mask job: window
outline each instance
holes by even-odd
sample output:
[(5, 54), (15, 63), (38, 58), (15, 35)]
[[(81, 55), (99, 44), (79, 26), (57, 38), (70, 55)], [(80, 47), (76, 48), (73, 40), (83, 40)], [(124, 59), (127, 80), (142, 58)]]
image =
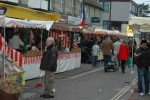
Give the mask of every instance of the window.
[(50, 0), (50, 10), (54, 10), (54, 0)]
[(136, 16), (138, 15), (138, 10), (137, 6), (136, 6), (132, 4), (131, 7), (130, 11), (131, 13), (132, 14)]
[(64, 13), (64, 0), (61, 0), (61, 13)]
[(104, 29), (108, 30), (109, 28), (109, 21), (103, 21), (103, 29)]
[(109, 2), (101, 2), (99, 3), (101, 7), (103, 7), (105, 12), (109, 12)]
[(89, 6), (85, 6), (86, 18), (89, 18)]
[(104, 8), (105, 10), (103, 11), (108, 12), (109, 10), (109, 2), (104, 2)]
[(75, 15), (75, 0), (72, 0), (72, 14)]

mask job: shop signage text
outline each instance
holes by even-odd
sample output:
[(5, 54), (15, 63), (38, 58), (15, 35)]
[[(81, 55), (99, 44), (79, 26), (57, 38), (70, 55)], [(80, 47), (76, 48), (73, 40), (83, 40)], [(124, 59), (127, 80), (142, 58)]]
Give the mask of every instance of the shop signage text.
[(91, 17), (91, 23), (100, 23), (100, 17)]
[(1, 9), (0, 7), (0, 15), (5, 15), (7, 11), (7, 8), (6, 7), (2, 7)]
[(74, 17), (72, 16), (68, 16), (68, 23), (70, 24), (79, 25), (81, 21), (81, 18)]

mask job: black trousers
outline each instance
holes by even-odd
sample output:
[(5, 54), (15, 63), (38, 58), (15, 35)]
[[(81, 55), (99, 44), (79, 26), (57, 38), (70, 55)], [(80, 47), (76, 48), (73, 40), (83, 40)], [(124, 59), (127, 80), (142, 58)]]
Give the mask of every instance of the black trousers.
[(125, 71), (125, 68), (126, 60), (121, 60), (121, 67), (122, 71)]

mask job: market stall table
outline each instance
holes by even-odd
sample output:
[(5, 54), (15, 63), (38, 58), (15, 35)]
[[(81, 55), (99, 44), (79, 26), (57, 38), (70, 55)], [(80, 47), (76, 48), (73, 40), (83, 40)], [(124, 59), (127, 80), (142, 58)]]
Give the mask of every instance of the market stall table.
[[(79, 52), (73, 52), (69, 53), (63, 53), (59, 54), (57, 62), (57, 69), (56, 73), (58, 73), (66, 71), (80, 67), (81, 61), (81, 53)], [(41, 56), (37, 56), (39, 51), (33, 51), (36, 52), (38, 53), (33, 53), (34, 52), (32, 51), (29, 52), (33, 52), (31, 53), (28, 54), (28, 52), (25, 58), (24, 56), (24, 63), (23, 68), (25, 72), (26, 70), (25, 77), (26, 80), (39, 77), (42, 74), (43, 76), (43, 72), (41, 72), (40, 68), (39, 68), (40, 66)], [(33, 55), (34, 54), (36, 55)]]

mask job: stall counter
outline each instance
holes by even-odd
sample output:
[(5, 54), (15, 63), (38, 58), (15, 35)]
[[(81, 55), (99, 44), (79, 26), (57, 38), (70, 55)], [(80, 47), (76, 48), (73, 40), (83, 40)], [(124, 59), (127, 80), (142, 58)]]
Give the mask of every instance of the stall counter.
[[(81, 52), (70, 52), (72, 53), (59, 54), (57, 62), (57, 69), (56, 73), (64, 72), (70, 70), (77, 68), (79, 68), (81, 64)], [(36, 78), (42, 76), (40, 75), (44, 75), (43, 70), (42, 72), (39, 68), (40, 66), (41, 56), (35, 56), (31, 57), (32, 56), (28, 57), (24, 57), (24, 62), (23, 67), (22, 67), (25, 72), (25, 80)]]

